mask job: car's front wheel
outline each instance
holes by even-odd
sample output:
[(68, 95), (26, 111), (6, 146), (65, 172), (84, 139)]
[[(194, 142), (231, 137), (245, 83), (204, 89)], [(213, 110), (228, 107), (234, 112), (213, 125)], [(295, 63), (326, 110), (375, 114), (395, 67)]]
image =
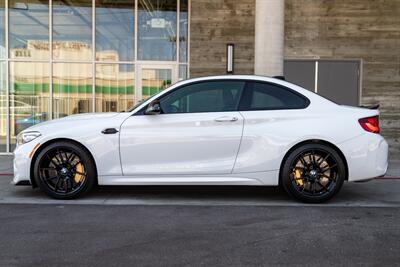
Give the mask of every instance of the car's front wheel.
[(96, 171), (94, 163), (87, 151), (80, 146), (71, 142), (62, 141), (53, 143), (44, 148), (39, 154), (34, 164), (34, 178), (39, 187), (49, 196), (58, 199), (72, 199), (81, 196), (89, 191), (95, 185), (96, 179)]
[(297, 148), (290, 153), (283, 165), (281, 172), (281, 182), (285, 190), (293, 197), (301, 201), (311, 203), (320, 203), (328, 200), (334, 196), (340, 189), (346, 177), (345, 163), (337, 152), (332, 148), (324, 144), (307, 144)]

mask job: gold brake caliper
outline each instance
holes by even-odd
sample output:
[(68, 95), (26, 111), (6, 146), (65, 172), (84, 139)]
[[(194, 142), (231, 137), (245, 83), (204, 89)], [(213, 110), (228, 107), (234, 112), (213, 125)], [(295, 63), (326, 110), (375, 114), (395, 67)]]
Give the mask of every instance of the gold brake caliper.
[(85, 176), (81, 174), (85, 173), (84, 165), (82, 163), (78, 163), (76, 166), (76, 173), (74, 177), (75, 182), (78, 183), (82, 182), (85, 177)]
[(299, 169), (295, 169), (293, 172), (293, 176), (295, 177), (296, 184), (299, 186), (303, 186), (304, 182), (302, 178), (301, 180), (301, 171)]

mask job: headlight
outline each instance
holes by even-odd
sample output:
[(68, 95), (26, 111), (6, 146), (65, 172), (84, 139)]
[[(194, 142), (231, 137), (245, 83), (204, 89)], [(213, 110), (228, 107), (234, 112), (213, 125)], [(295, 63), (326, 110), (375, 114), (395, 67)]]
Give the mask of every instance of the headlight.
[(26, 132), (20, 133), (17, 137), (17, 144), (20, 145), (27, 143), (42, 135), (38, 132), (31, 131), (33, 132)]

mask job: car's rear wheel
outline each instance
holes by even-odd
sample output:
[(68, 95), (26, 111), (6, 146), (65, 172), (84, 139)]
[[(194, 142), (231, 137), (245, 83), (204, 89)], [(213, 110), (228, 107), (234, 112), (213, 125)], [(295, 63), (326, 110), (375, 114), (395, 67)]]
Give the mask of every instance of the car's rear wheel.
[(76, 198), (85, 194), (95, 185), (96, 179), (96, 171), (94, 163), (91, 157), (85, 149), (71, 142), (62, 141), (50, 144), (39, 153), (34, 165), (34, 177), (36, 182), (45, 193), (51, 197), (58, 199), (71, 199)]
[(334, 196), (340, 189), (346, 177), (346, 170), (344, 161), (336, 151), (329, 146), (322, 144), (307, 144), (297, 148), (290, 153), (283, 165), (281, 172), (281, 181), (284, 188), (291, 196), (301, 201), (311, 203), (320, 203), (328, 200)]

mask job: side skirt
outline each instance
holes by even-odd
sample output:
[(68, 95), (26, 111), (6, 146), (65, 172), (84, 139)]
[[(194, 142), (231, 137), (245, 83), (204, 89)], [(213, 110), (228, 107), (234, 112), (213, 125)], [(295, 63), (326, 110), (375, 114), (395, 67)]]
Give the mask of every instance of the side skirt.
[(235, 174), (219, 175), (156, 175), (158, 176), (148, 175), (122, 176), (99, 176), (98, 181), (99, 185), (251, 185), (258, 186), (269, 185), (271, 186), (278, 185), (279, 177), (279, 171), (270, 171), (266, 172), (246, 173)]

